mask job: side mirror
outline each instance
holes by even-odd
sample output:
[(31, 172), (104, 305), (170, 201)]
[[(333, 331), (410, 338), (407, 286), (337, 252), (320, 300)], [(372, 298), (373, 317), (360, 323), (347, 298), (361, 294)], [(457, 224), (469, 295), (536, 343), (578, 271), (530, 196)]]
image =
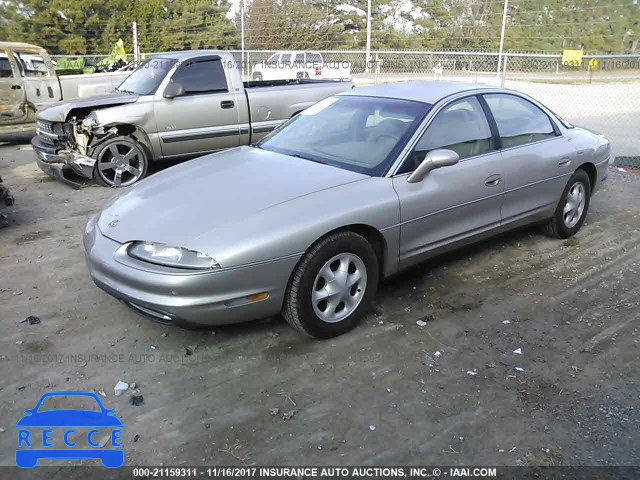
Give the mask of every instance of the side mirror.
[[(407, 179), (407, 183), (416, 183), (421, 182), (430, 171), (437, 168), (454, 165), (459, 161), (459, 155), (454, 151), (446, 149), (435, 149), (426, 154), (425, 158), (411, 175)], [(417, 150), (414, 154), (421, 154)]]
[(177, 82), (171, 82), (166, 88), (164, 92), (164, 97), (170, 99), (181, 96), (185, 95), (185, 91), (183, 86)]

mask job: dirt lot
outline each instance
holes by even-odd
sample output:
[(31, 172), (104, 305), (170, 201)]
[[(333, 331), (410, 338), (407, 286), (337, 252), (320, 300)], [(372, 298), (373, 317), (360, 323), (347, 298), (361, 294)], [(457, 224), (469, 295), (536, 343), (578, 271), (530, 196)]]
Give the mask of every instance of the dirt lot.
[[(26, 139), (0, 146), (0, 173), (17, 198), (5, 228), (0, 229), (0, 399), (0, 465), (12, 465), (17, 435), (14, 423), (48, 390), (90, 390), (106, 392), (105, 404), (124, 422), (125, 465), (303, 464), (544, 465), (638, 465), (640, 461), (640, 349), (640, 175), (611, 170), (608, 185), (595, 196), (587, 222), (575, 239), (557, 242), (530, 228), (433, 261), (382, 284), (374, 312), (353, 332), (331, 341), (316, 341), (301, 337), (276, 318), (228, 328), (195, 332), (161, 326), (135, 314), (94, 286), (85, 269), (81, 240), (84, 224), (114, 192), (93, 185), (76, 191), (43, 175), (35, 165)], [(129, 405), (130, 392), (115, 398), (113, 388), (117, 381), (135, 382), (145, 398), (142, 406)], [(31, 314), (41, 317), (40, 325), (19, 322)], [(192, 355), (185, 356), (186, 346), (198, 345)], [(283, 420), (283, 414), (294, 411), (292, 419)]]

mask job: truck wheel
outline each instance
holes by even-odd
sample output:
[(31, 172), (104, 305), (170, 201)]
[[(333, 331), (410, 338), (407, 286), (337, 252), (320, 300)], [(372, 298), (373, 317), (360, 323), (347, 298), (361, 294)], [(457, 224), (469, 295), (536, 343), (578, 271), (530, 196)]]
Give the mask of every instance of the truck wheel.
[(147, 155), (143, 146), (133, 138), (128, 136), (119, 136), (111, 139), (100, 145), (94, 152), (92, 156), (97, 160), (94, 169), (94, 179), (101, 185), (109, 187), (123, 187), (130, 186), (146, 176), (148, 165)]
[(254, 73), (253, 76), (253, 80), (256, 81), (262, 81), (263, 79), (263, 77), (261, 73)]
[(378, 259), (373, 249), (367, 240), (354, 232), (345, 231), (332, 234), (320, 240), (307, 251), (298, 264), (287, 286), (282, 311), (282, 315), (289, 324), (298, 330), (312, 337), (319, 338), (330, 338), (347, 332), (356, 325), (374, 298), (378, 281)]

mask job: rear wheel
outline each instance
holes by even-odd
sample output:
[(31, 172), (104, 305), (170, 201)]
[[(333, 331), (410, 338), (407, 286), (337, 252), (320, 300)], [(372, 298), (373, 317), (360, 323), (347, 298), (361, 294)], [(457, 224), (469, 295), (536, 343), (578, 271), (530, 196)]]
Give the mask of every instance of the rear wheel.
[(589, 175), (583, 170), (579, 168), (571, 177), (564, 190), (553, 217), (544, 228), (545, 233), (556, 238), (567, 238), (576, 234), (581, 227), (586, 217), (590, 202), (591, 189)]
[(253, 80), (258, 81), (262, 81), (263, 79), (263, 77), (261, 73), (254, 73), (253, 76)]
[(133, 138), (128, 136), (118, 136), (107, 141), (96, 149), (92, 156), (97, 160), (94, 169), (94, 178), (100, 185), (111, 187), (121, 187), (130, 186), (146, 176), (148, 165), (147, 155), (143, 146)]
[(339, 232), (327, 236), (313, 245), (300, 261), (287, 287), (282, 315), (290, 325), (310, 336), (318, 338), (330, 338), (349, 331), (356, 325), (374, 298), (378, 282), (378, 260), (369, 242), (361, 236), (352, 232)]

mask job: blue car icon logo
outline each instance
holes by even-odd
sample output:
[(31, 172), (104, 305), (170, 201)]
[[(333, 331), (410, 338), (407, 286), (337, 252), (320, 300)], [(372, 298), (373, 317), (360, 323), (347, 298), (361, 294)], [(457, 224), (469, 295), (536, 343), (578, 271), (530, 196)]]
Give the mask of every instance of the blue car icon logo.
[[(105, 408), (96, 394), (92, 392), (69, 391), (48, 392), (42, 395), (34, 408), (25, 410), (25, 415), (17, 422), (18, 432), (18, 447), (15, 453), (16, 466), (23, 468), (31, 468), (36, 466), (39, 459), (100, 459), (105, 468), (120, 468), (124, 462), (124, 454), (121, 443), (121, 428), (123, 424), (114, 414), (114, 410)], [(96, 402), (98, 409), (59, 409), (39, 411), (43, 402), (49, 397), (85, 397), (79, 400), (89, 401), (93, 407), (92, 398)], [(64, 446), (66, 448), (54, 448), (54, 442)], [(100, 439), (105, 439), (101, 446)]]

